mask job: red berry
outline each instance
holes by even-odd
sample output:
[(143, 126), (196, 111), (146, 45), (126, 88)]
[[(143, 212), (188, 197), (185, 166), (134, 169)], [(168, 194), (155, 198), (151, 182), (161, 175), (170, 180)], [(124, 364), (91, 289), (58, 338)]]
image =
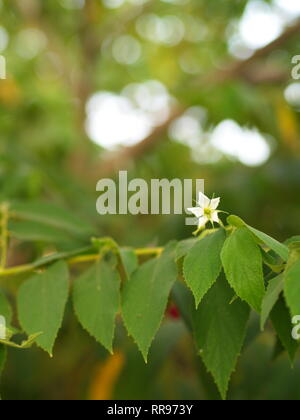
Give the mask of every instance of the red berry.
[(175, 304), (171, 304), (168, 309), (167, 312), (167, 316), (172, 319), (176, 319), (176, 320), (180, 318), (181, 316), (180, 312), (176, 305)]

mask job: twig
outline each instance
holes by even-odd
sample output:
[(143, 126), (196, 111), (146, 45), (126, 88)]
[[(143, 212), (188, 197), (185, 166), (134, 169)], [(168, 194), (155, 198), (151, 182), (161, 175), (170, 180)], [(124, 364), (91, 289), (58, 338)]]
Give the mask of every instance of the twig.
[[(197, 88), (213, 86), (218, 83), (223, 83), (234, 78), (242, 78), (249, 83), (256, 84), (260, 82), (267, 83), (268, 81), (264, 74), (260, 81), (246, 71), (259, 60), (267, 56), (275, 50), (279, 48), (295, 36), (299, 34), (300, 30), (300, 21), (297, 21), (294, 25), (287, 28), (285, 32), (276, 39), (266, 46), (258, 50), (249, 58), (245, 60), (239, 60), (227, 65), (222, 66), (225, 70), (215, 72), (208, 76), (196, 79), (192, 82)], [(123, 148), (120, 152), (116, 152), (114, 156), (105, 161), (105, 160), (99, 165), (101, 169), (96, 170), (98, 177), (107, 176), (120, 170), (125, 168), (131, 160), (135, 160), (151, 149), (156, 146), (159, 141), (167, 137), (163, 137), (171, 123), (185, 113), (186, 109), (182, 108), (179, 112), (177, 111), (172, 114), (168, 120), (145, 139), (136, 145), (132, 147)], [(270, 82), (281, 82), (285, 75), (282, 73), (278, 74), (270, 73)]]
[[(3, 268), (0, 269), (0, 277), (12, 277), (17, 275), (31, 273), (29, 272), (34, 272), (38, 269), (43, 268), (50, 264), (46, 262), (38, 267), (34, 263), (30, 264), (13, 267), (7, 269)], [(71, 266), (77, 265), (90, 262), (96, 262), (99, 258), (100, 253), (96, 254), (84, 255), (67, 259), (66, 262)], [(163, 248), (146, 248), (144, 249), (137, 249), (133, 252), (139, 257), (147, 256), (152, 257), (159, 256), (163, 252)]]
[(5, 203), (3, 203), (0, 210), (1, 212), (1, 254), (0, 265), (1, 269), (5, 269), (7, 261), (8, 243), (8, 239), (9, 235), (8, 230), (9, 210), (9, 205)]

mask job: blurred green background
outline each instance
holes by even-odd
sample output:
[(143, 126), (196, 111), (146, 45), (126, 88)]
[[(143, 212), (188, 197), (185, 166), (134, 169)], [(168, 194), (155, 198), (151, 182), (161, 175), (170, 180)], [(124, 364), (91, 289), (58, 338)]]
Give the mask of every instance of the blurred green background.
[[(300, 140), (299, 135), (300, 83), (292, 79), (292, 57), (299, 54), (300, 6), (295, 0), (0, 0), (0, 54), (6, 59), (6, 79), (0, 82), (0, 200), (14, 202), (42, 201), (62, 207), (92, 225), (95, 236), (111, 236), (121, 244), (138, 247), (164, 245), (168, 240), (189, 238), (192, 231), (180, 216), (99, 216), (96, 212), (96, 182), (103, 177), (115, 178), (121, 169), (129, 170), (129, 178), (204, 178), (206, 183), (206, 194), (222, 196), (222, 209), (240, 216), (250, 224), (281, 240), (299, 234), (300, 180)], [(200, 363), (188, 332), (171, 308), (152, 349), (149, 365), (145, 366), (136, 348), (119, 323), (114, 356), (110, 356), (83, 331), (73, 316), (70, 303), (52, 361), (41, 350), (11, 351), (2, 381), (2, 396), (6, 399), (148, 399), (216, 399), (218, 395), (212, 382)], [(229, 399), (300, 399), (300, 362), (291, 370), (286, 354), (276, 354), (276, 345), (271, 329), (258, 335), (257, 320), (253, 319), (247, 345), (234, 375), (229, 394)], [(37, 236), (34, 227), (30, 237), (39, 241), (34, 246), (28, 243), (26, 233), (11, 245), (10, 265), (25, 263), (45, 252), (45, 238)], [(77, 239), (63, 240), (46, 232), (53, 251), (78, 247)]]

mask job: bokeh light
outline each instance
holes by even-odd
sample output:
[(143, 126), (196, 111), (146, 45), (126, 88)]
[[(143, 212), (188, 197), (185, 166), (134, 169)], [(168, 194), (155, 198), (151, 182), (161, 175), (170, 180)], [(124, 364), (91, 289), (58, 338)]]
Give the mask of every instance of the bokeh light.
[(5, 28), (1, 26), (0, 27), (0, 52), (2, 52), (7, 48), (9, 40), (9, 36)]
[(43, 51), (47, 44), (47, 39), (45, 34), (41, 31), (35, 28), (29, 28), (21, 31), (16, 38), (16, 42), (15, 47), (17, 52), (20, 57), (27, 59), (32, 59), (38, 55), (42, 51)]
[(113, 56), (118, 63), (126, 65), (131, 65), (136, 63), (139, 59), (141, 57), (142, 49), (140, 42), (136, 40), (137, 39), (130, 35), (123, 35), (116, 39), (113, 43), (112, 50)]
[(154, 14), (148, 14), (140, 17), (137, 21), (136, 27), (138, 34), (142, 37), (155, 43), (162, 44), (168, 46), (174, 46), (180, 43), (184, 37), (185, 33), (185, 27), (183, 21), (179, 17), (171, 15), (160, 17)]
[(87, 115), (86, 130), (91, 139), (98, 144), (108, 149), (113, 149), (118, 146), (125, 146), (132, 145), (142, 140), (151, 133), (154, 127), (161, 124), (168, 118), (172, 101), (165, 87), (160, 83), (156, 81), (148, 81), (141, 84), (132, 84), (127, 86), (120, 95), (109, 92), (99, 92), (92, 96), (87, 105)]
[(256, 49), (264, 46), (275, 39), (281, 32), (283, 28), (283, 22), (281, 18), (270, 5), (257, 0), (253, 0), (248, 5), (239, 25), (239, 34), (244, 44), (248, 47)]
[(300, 107), (300, 83), (294, 82), (296, 83), (291, 83), (285, 90), (284, 94), (285, 98), (288, 103), (289, 104), (294, 107)]
[(61, 0), (61, 3), (64, 8), (69, 9), (81, 9), (83, 8), (85, 4), (85, 0)]
[(225, 120), (218, 125), (213, 131), (211, 135), (211, 141), (212, 145), (227, 155), (236, 158), (242, 163), (248, 166), (259, 166), (265, 163), (269, 158), (271, 154), (271, 149), (265, 136), (264, 136), (255, 129), (251, 129), (239, 126), (235, 121), (229, 120)]

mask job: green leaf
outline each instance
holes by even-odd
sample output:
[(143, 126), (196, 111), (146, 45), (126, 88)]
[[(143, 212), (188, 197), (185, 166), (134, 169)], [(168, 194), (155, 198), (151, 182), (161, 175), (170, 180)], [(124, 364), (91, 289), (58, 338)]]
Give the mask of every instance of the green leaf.
[(4, 317), (6, 321), (6, 325), (8, 325), (11, 323), (12, 319), (12, 315), (13, 315), (11, 306), (6, 297), (5, 294), (0, 291), (0, 316), (2, 316)]
[(287, 246), (283, 244), (282, 244), (273, 238), (262, 232), (248, 225), (247, 226), (247, 227), (257, 238), (271, 249), (277, 254), (285, 261), (287, 261), (289, 257), (289, 250)]
[(282, 271), (284, 267), (284, 266), (280, 259), (280, 265), (278, 261), (279, 257), (272, 251), (273, 250), (267, 251), (262, 248), (261, 247), (261, 251), (263, 256), (263, 262), (270, 267), (274, 267), (278, 266), (283, 267), (281, 270)]
[(181, 258), (185, 257), (194, 245), (198, 242), (198, 237), (197, 239), (193, 238), (189, 239), (188, 239), (178, 242), (178, 243), (176, 251), (176, 260), (180, 260)]
[(179, 280), (177, 280), (174, 285), (172, 291), (171, 296), (179, 310), (181, 316), (184, 321), (187, 328), (192, 332), (193, 330), (193, 320), (195, 311), (196, 311), (194, 303), (194, 298), (190, 290), (184, 283)]
[(285, 270), (286, 274), (290, 268), (296, 263), (300, 260), (300, 243), (298, 242), (294, 242), (289, 245), (290, 255), (289, 253), (289, 258), (286, 265)]
[(284, 274), (284, 292), (287, 303), (293, 316), (300, 315), (300, 260), (299, 260), (291, 266)]
[(234, 227), (241, 228), (246, 226), (246, 223), (239, 217), (234, 215), (230, 215), (227, 219), (228, 224)]
[(261, 320), (261, 330), (263, 330), (266, 322), (271, 312), (278, 300), (284, 288), (284, 278), (282, 274), (270, 280), (265, 296), (262, 303)]
[(177, 267), (175, 261), (176, 243), (171, 243), (165, 250), (160, 257), (149, 261), (139, 267), (134, 273), (129, 282), (127, 282), (124, 288), (122, 300), (122, 310), (124, 322), (130, 335), (134, 338), (146, 361), (149, 349), (154, 338), (159, 328), (165, 312), (172, 287), (177, 278)]
[(299, 345), (297, 341), (293, 339), (292, 334), (292, 326), (291, 317), (283, 297), (281, 297), (276, 304), (272, 311), (271, 316), (272, 323), (277, 334), (283, 346), (287, 351), (292, 362), (294, 361)]
[(61, 260), (64, 260), (78, 256), (82, 256), (93, 252), (93, 247), (85, 247), (83, 248), (76, 249), (72, 251), (71, 251), (55, 253), (38, 259), (31, 264), (34, 268), (39, 268)]
[(220, 254), (226, 238), (226, 233), (224, 229), (221, 229), (214, 233), (197, 242), (189, 252), (186, 257), (184, 263), (184, 276), (187, 284), (194, 294), (196, 305), (198, 307), (202, 299), (217, 279), (221, 271), (222, 266)]
[(290, 238), (285, 241), (285, 245), (288, 246), (294, 243), (300, 242), (300, 235), (295, 235), (297, 236), (294, 236)]
[(21, 286), (18, 296), (18, 310), (20, 323), (25, 332), (30, 335), (40, 332), (44, 333), (36, 341), (38, 345), (52, 356), (52, 352), (55, 341), (63, 320), (64, 311), (68, 297), (69, 283), (68, 279), (69, 277), (68, 268), (65, 262), (61, 261), (49, 267), (46, 271), (41, 274), (37, 274), (28, 280)]
[(26, 203), (20, 203), (13, 205), (11, 209), (14, 216), (22, 220), (40, 223), (75, 234), (80, 235), (92, 234), (93, 229), (91, 227), (87, 222), (76, 216), (72, 213), (65, 210), (51, 203), (35, 202), (30, 202)]
[(75, 280), (73, 291), (73, 301), (75, 312), (82, 326), (100, 343), (112, 353), (112, 349), (115, 327), (115, 319), (120, 306), (120, 280), (119, 275), (116, 269), (116, 264), (114, 259), (107, 261), (101, 259), (80, 277)]
[(28, 221), (19, 221), (17, 222), (10, 222), (9, 227), (10, 234), (15, 238), (24, 241), (37, 241), (55, 243), (67, 242), (71, 237), (66, 237), (66, 233), (56, 228), (41, 223)]
[(250, 309), (244, 302), (237, 300), (230, 304), (233, 294), (233, 292), (222, 275), (217, 282), (206, 295), (196, 313), (194, 320), (194, 328), (195, 336), (200, 355), (207, 369), (212, 375), (224, 400), (226, 397), (229, 380), (234, 370), (244, 342), (246, 334), (246, 329), (249, 317)]
[(265, 292), (262, 263), (262, 255), (259, 247), (255, 242), (253, 236), (246, 227), (235, 230), (226, 241), (221, 254), (222, 261), (228, 282), (240, 298), (245, 301), (257, 311), (260, 312), (263, 299)]
[(128, 280), (129, 279), (133, 273), (138, 267), (138, 259), (133, 249), (120, 249), (120, 257)]

